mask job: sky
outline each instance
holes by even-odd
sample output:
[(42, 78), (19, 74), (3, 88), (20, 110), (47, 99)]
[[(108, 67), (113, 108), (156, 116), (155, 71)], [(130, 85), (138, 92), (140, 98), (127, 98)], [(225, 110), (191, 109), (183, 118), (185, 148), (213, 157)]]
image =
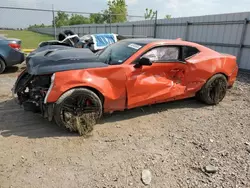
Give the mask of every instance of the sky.
[[(250, 0), (237, 0), (239, 1), (231, 0), (126, 0), (128, 7), (128, 14), (131, 15), (143, 16), (146, 8), (152, 9), (158, 11), (158, 17), (162, 18), (167, 14), (173, 17), (183, 17), (196, 16), (216, 14), (226, 13), (241, 12), (245, 12), (250, 11)], [(107, 8), (107, 0), (0, 0), (0, 6), (22, 7), (33, 8), (47, 9), (51, 9), (53, 4), (55, 9), (58, 10), (81, 11), (82, 12), (99, 12)], [(48, 12), (40, 12), (17, 10), (8, 10), (0, 8), (0, 27), (26, 27), (29, 25), (37, 23), (38, 24), (44, 23), (45, 24), (51, 24), (52, 20), (52, 13)], [(132, 20), (138, 19), (140, 18), (129, 18)]]

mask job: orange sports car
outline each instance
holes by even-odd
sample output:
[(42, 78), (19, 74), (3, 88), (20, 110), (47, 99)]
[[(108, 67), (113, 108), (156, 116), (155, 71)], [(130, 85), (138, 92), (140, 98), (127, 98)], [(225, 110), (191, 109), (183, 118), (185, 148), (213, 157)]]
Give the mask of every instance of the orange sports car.
[(87, 49), (80, 49), (50, 50), (41, 52), (27, 59), (27, 69), (20, 74), (13, 88), (13, 92), (18, 99), (19, 103), (23, 105), (24, 109), (42, 113), (44, 117), (54, 121), (58, 124), (66, 127), (73, 131), (77, 131), (82, 135), (91, 131), (99, 118), (105, 113), (116, 111), (120, 111), (146, 105), (182, 99), (196, 96), (201, 101), (207, 104), (212, 105), (218, 104), (226, 95), (227, 88), (231, 87), (234, 83), (238, 72), (238, 68), (235, 56), (220, 53), (201, 45), (195, 43), (183, 41), (180, 39), (175, 40), (155, 39), (126, 39), (113, 44), (101, 51), (94, 53)]

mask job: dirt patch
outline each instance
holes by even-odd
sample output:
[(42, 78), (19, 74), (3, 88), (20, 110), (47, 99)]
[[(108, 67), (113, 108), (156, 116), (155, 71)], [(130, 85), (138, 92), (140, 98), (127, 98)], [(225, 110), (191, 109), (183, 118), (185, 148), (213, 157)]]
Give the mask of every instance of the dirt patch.
[[(107, 116), (97, 125), (89, 138), (83, 138), (43, 119), (39, 114), (25, 112), (10, 99), (0, 102), (0, 187), (82, 187), (90, 188), (97, 187), (145, 187), (141, 180), (141, 174), (144, 169), (148, 169), (152, 176), (151, 187), (162, 188), (171, 187), (175, 188), (192, 187), (199, 188), (224, 187), (228, 188), (233, 187), (246, 188), (250, 187), (250, 74), (240, 74), (234, 88), (228, 91), (226, 98), (217, 106), (206, 106), (193, 99), (185, 100), (139, 108)], [(13, 85), (13, 76), (2, 75), (0, 76), (9, 79), (9, 85)], [(213, 170), (213, 174), (205, 171), (208, 167)], [(3, 91), (1, 86), (1, 95), (7, 95)]]

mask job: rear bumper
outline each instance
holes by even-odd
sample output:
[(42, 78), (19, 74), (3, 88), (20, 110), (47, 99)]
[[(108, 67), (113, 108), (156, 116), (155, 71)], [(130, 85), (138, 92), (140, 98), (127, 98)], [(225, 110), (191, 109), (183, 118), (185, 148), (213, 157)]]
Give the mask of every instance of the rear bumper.
[(5, 59), (6, 63), (6, 66), (13, 66), (11, 65), (21, 64), (23, 61), (24, 63), (25, 57), (24, 53), (19, 51), (14, 51), (16, 52), (11, 53), (8, 58)]
[(229, 78), (228, 81), (228, 87), (231, 88), (236, 80), (238, 73), (238, 66), (236, 66)]

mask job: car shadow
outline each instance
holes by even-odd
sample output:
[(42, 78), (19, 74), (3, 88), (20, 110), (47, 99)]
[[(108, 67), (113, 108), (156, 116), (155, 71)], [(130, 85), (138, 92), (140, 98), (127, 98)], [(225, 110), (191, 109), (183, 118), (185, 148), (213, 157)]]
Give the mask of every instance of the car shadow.
[[(0, 103), (0, 135), (4, 137), (9, 137), (13, 135), (18, 136), (27, 137), (33, 139), (33, 138), (56, 137), (72, 137), (79, 135), (76, 133), (69, 132), (66, 128), (57, 126), (54, 122), (50, 122), (46, 119), (43, 118), (40, 114), (24, 111), (22, 107), (17, 104), (14, 99), (12, 99)], [(201, 108), (207, 106), (197, 101), (193, 98), (182, 100), (148, 106), (146, 106), (129, 110), (126, 110), (122, 112), (115, 112), (110, 115), (105, 114), (99, 123), (100, 124), (112, 122), (117, 122), (137, 117), (141, 117), (146, 115), (169, 110), (169, 109), (182, 108)]]
[(4, 72), (3, 71), (2, 75), (9, 74), (13, 74), (21, 72), (25, 69), (26, 69), (26, 65), (24, 61), (23, 63), (7, 67), (6, 68)]
[(16, 103), (15, 99), (11, 99), (0, 103), (0, 135), (4, 137), (8, 137), (13, 135), (31, 138), (35, 138), (54, 137), (78, 136), (78, 134), (69, 132), (66, 128), (57, 126), (54, 122), (50, 122), (45, 119), (38, 113), (34, 113), (26, 111), (24, 111), (22, 107)]
[(5, 71), (1, 74), (5, 74), (16, 73), (18, 70), (19, 72), (19, 67), (15, 66), (9, 66), (11, 67), (6, 67)]
[(153, 105), (140, 107), (132, 109), (119, 112), (115, 112), (111, 114), (105, 114), (101, 121), (100, 122), (101, 124), (105, 123), (114, 122), (122, 120), (126, 120), (131, 119), (138, 117), (144, 116), (152, 114), (163, 112), (173, 109), (190, 108), (199, 108), (206, 107), (207, 105), (198, 101), (194, 98), (189, 98), (187, 99), (186, 99), (174, 101), (163, 103), (155, 104)]

